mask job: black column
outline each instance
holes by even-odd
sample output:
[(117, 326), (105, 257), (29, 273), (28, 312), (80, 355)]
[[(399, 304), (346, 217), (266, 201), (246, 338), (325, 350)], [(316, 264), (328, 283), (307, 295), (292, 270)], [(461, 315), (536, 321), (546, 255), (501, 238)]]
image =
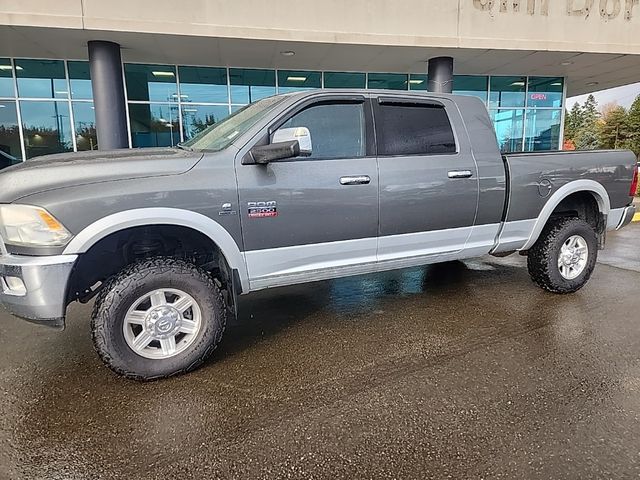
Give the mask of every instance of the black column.
[(88, 49), (96, 123), (98, 147), (101, 151), (128, 147), (127, 120), (120, 48), (118, 44), (106, 41), (88, 41)]
[(453, 88), (453, 58), (449, 57), (435, 57), (428, 60), (428, 91), (440, 93), (451, 93)]

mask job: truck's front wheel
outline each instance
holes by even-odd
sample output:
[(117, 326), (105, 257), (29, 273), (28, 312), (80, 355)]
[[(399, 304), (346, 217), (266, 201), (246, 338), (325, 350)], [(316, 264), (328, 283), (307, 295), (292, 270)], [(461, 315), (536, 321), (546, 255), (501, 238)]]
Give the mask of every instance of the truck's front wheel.
[(133, 379), (146, 380), (166, 377), (192, 370), (201, 364), (213, 351), (219, 342), (225, 329), (227, 311), (220, 291), (208, 274), (194, 265), (180, 260), (160, 257), (141, 261), (129, 266), (106, 283), (96, 301), (92, 318), (92, 335), (95, 348), (106, 365), (117, 373)]
[(572, 293), (583, 287), (589, 279), (595, 266), (597, 258), (597, 237), (593, 227), (581, 219), (572, 217), (565, 217), (551, 220), (544, 228), (538, 240), (528, 252), (528, 270), (533, 281), (541, 287), (555, 293)]

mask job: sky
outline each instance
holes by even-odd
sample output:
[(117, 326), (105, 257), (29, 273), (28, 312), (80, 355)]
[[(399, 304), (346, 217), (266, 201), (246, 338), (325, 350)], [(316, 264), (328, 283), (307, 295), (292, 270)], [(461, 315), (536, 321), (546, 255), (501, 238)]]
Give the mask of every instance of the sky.
[[(636, 96), (640, 95), (640, 82), (628, 85), (609, 89), (593, 93), (600, 107), (608, 103), (614, 102), (626, 108), (630, 107)], [(584, 103), (589, 94), (567, 98), (567, 108), (571, 109), (576, 102)]]

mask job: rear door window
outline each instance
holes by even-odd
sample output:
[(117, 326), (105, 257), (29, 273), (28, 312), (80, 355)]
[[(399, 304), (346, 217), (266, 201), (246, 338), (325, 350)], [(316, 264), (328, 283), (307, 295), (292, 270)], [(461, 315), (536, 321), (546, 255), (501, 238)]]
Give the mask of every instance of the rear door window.
[(456, 152), (455, 136), (445, 108), (441, 105), (413, 103), (385, 103), (377, 105), (375, 121), (378, 155), (393, 156), (451, 154)]

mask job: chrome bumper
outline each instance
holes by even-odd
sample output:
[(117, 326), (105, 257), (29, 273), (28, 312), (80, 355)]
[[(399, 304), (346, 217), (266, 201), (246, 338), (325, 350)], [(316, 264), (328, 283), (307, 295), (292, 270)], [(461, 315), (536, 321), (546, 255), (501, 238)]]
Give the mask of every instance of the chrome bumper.
[(61, 329), (64, 327), (67, 287), (73, 266), (78, 255), (65, 255), (33, 257), (7, 254), (0, 255), (0, 302), (11, 314), (29, 321)]
[(616, 228), (616, 230), (618, 230), (624, 227), (630, 223), (633, 219), (634, 216), (636, 212), (636, 208), (634, 204), (630, 205), (625, 208), (619, 223)]

